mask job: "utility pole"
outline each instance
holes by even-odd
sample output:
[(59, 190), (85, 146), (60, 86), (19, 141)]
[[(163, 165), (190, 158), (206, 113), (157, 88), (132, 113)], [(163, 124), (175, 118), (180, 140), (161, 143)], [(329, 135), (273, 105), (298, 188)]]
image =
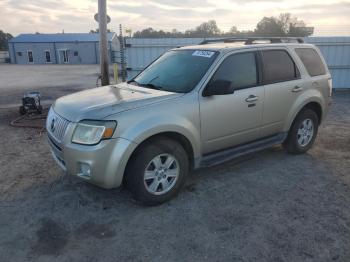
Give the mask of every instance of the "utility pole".
[(99, 43), (100, 55), (101, 79), (101, 84), (102, 86), (109, 85), (109, 70), (108, 51), (107, 30), (107, 21), (106, 4), (106, 0), (98, 0), (98, 10), (99, 32), (100, 39)]
[(122, 71), (121, 73), (122, 77), (122, 82), (125, 82), (126, 80), (126, 71), (125, 54), (125, 49), (123, 33), (122, 26), (120, 23), (119, 28), (119, 35), (120, 51), (120, 55)]

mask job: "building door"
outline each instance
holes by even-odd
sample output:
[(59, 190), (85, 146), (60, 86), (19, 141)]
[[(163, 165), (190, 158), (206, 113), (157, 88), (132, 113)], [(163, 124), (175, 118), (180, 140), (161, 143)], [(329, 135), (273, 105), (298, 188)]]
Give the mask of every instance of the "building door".
[(27, 53), (28, 63), (33, 63), (34, 62), (33, 59), (33, 52), (30, 50), (28, 50)]
[(45, 53), (45, 57), (46, 63), (51, 63), (52, 62), (51, 59), (51, 55), (50, 50), (46, 50)]
[(60, 64), (64, 64), (69, 62), (68, 55), (68, 50), (66, 49), (64, 50), (59, 50), (59, 62)]

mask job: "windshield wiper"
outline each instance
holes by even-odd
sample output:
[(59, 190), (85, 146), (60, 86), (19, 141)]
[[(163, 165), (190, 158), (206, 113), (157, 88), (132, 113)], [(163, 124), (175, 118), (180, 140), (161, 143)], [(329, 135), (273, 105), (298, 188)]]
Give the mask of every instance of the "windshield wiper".
[(149, 82), (150, 83), (144, 84), (140, 83), (135, 80), (132, 80), (126, 83), (131, 84), (133, 84), (137, 86), (144, 87), (157, 90), (162, 90), (163, 88), (163, 87), (156, 85), (153, 84)]
[(131, 84), (135, 83), (137, 86), (140, 86), (140, 82), (139, 84), (136, 80), (131, 80), (126, 83)]
[(156, 76), (150, 80), (147, 84), (142, 84), (142, 86), (147, 87), (153, 89), (159, 90), (163, 89), (163, 87), (156, 85), (152, 84), (153, 81), (159, 78), (159, 76)]
[(140, 86), (153, 89), (158, 90), (162, 90), (163, 88), (163, 87), (149, 83), (145, 84), (139, 84)]

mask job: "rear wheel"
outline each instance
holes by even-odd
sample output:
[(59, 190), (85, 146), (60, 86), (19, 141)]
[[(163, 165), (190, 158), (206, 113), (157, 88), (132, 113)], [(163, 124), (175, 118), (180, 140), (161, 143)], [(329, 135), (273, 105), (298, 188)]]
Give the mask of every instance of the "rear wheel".
[(24, 106), (20, 106), (19, 111), (20, 115), (25, 115), (26, 114), (26, 110)]
[(185, 181), (189, 167), (189, 163), (187, 153), (179, 143), (165, 138), (158, 138), (142, 146), (130, 160), (127, 167), (126, 182), (127, 186), (136, 200), (146, 205), (157, 205), (169, 200), (178, 193)]
[(317, 114), (313, 110), (309, 109), (305, 109), (298, 114), (291, 127), (286, 140), (283, 145), (289, 153), (296, 154), (304, 153), (310, 149), (314, 143), (315, 139), (317, 135), (319, 122)]
[(40, 104), (37, 109), (38, 114), (42, 114), (43, 108)]

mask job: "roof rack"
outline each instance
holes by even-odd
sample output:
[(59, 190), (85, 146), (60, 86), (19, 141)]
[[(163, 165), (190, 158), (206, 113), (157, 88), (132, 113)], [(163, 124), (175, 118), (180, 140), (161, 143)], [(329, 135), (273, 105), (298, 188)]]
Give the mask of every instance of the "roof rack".
[(260, 40), (261, 41), (270, 41), (271, 44), (276, 43), (304, 43), (304, 41), (302, 38), (294, 37), (248, 37), (244, 38), (232, 37), (228, 37), (226, 38), (210, 39), (206, 39), (201, 42), (200, 45), (203, 45), (213, 43), (221, 42), (225, 43), (244, 42), (245, 45), (258, 44)]

